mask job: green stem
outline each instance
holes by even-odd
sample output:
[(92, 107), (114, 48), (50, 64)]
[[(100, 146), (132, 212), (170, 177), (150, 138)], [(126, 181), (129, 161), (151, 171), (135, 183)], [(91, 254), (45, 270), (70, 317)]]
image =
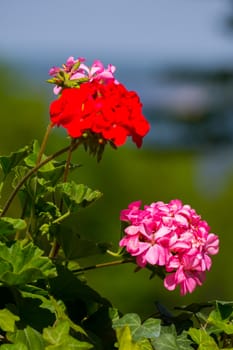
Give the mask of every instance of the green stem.
[[(63, 182), (66, 182), (68, 178), (68, 175), (70, 167), (71, 159), (73, 150), (78, 147), (75, 145), (76, 140), (72, 138), (71, 143), (68, 152), (67, 157), (65, 169), (64, 171)], [(60, 246), (58, 242), (57, 241), (56, 236), (53, 241), (51, 249), (49, 255), (50, 258), (55, 258), (59, 250)], [(60, 206), (60, 212), (62, 212), (63, 204), (63, 200), (61, 197)], [(67, 212), (68, 214), (70, 213), (68, 212)]]
[[(47, 144), (50, 133), (52, 129), (53, 125), (51, 122), (47, 127), (46, 131), (43, 138), (39, 151), (37, 156), (36, 163), (35, 165), (37, 166), (41, 161)], [(34, 230), (32, 226), (33, 224), (33, 218), (35, 217), (34, 212), (35, 209), (32, 205), (30, 209), (30, 214), (27, 227), (28, 227), (27, 231), (29, 234), (30, 230), (32, 233)], [(34, 196), (36, 197), (37, 188), (38, 186), (38, 181), (37, 183), (38, 177), (36, 173), (36, 180), (34, 184)], [(25, 202), (26, 206), (25, 208), (26, 210), (28, 199), (28, 195)], [(34, 224), (35, 226), (35, 221)]]
[(110, 262), (103, 263), (89, 266), (82, 268), (74, 270), (71, 271), (74, 273), (79, 273), (94, 269), (101, 268), (109, 267), (123, 264), (128, 263), (133, 263), (134, 261), (134, 259), (132, 258), (128, 258), (126, 259), (118, 260)]
[(55, 238), (54, 241), (53, 241), (51, 249), (49, 253), (48, 257), (52, 259), (53, 258), (56, 256), (59, 249), (59, 246)]
[(49, 136), (52, 129), (53, 125), (50, 123), (47, 128), (41, 145), (38, 155), (36, 163), (37, 166), (40, 163), (45, 149), (48, 139)]
[[(0, 215), (0, 218), (4, 216), (9, 208), (16, 195), (25, 182), (43, 166), (52, 160), (61, 155), (70, 149), (70, 145), (69, 145), (56, 152), (50, 156), (49, 156), (44, 160), (42, 161), (33, 168), (30, 170), (28, 172), (21, 180), (17, 185), (6, 202), (4, 207)], [(75, 146), (73, 149), (73, 150), (77, 148), (79, 144), (79, 142), (76, 142)]]
[(15, 238), (13, 239), (18, 240), (20, 236), (20, 231), (18, 231), (20, 230), (16, 231)]
[(63, 178), (63, 182), (66, 182), (68, 178), (68, 175), (70, 167), (71, 159), (73, 150), (78, 147), (75, 145), (76, 141), (77, 140), (73, 139), (72, 138), (69, 150), (67, 156), (66, 164)]
[(112, 252), (112, 251), (108, 249), (107, 251), (106, 249), (106, 253), (107, 253), (112, 256), (114, 257), (118, 257), (122, 256), (123, 249), (121, 248), (116, 252)]
[(66, 213), (56, 219), (51, 223), (55, 224), (58, 223), (62, 221), (67, 217), (70, 215), (70, 211), (68, 210)]
[[(70, 170), (70, 165), (71, 161), (72, 153), (75, 148), (77, 148), (77, 146), (75, 146), (75, 139), (72, 139), (71, 142), (68, 152), (66, 162), (63, 178), (63, 181), (64, 183), (67, 182), (69, 170)], [(63, 201), (61, 197), (60, 205), (59, 210), (60, 208), (60, 212), (62, 212), (63, 205)]]

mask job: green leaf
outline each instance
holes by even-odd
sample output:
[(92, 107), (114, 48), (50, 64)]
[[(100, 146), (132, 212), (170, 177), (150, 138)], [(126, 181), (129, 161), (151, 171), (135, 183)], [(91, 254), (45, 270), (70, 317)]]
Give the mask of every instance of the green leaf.
[[(65, 268), (61, 266), (57, 266), (58, 276), (54, 278), (49, 280), (50, 288), (50, 294), (53, 295), (56, 300), (62, 300), (66, 307), (66, 311), (68, 316), (75, 324), (79, 324), (81, 319), (86, 318), (93, 314), (93, 310), (99, 310), (101, 306), (110, 307), (110, 303), (104, 298), (103, 298), (94, 290), (85, 283), (76, 277), (72, 272)], [(76, 331), (81, 332), (81, 330), (75, 329), (73, 324), (69, 323), (70, 327)], [(57, 317), (64, 319), (63, 315), (59, 311)]]
[[(66, 165), (66, 161), (61, 161), (59, 162), (55, 160), (52, 160), (46, 164), (39, 169), (38, 172), (40, 175), (40, 177), (42, 177), (46, 180), (50, 182), (51, 185), (55, 185), (60, 178), (61, 178), (64, 173), (64, 170)], [(39, 144), (37, 140), (35, 140), (33, 144), (32, 152), (24, 159), (25, 163), (27, 166), (32, 168), (36, 166), (40, 148)], [(76, 169), (81, 166), (77, 164), (71, 164), (69, 170), (70, 172)], [(43, 154), (41, 158), (41, 161), (46, 160), (47, 156)]]
[(14, 233), (17, 231), (23, 230), (25, 229), (27, 225), (25, 221), (21, 219), (17, 219), (8, 217), (3, 217), (1, 218), (0, 219), (0, 235), (9, 235)]
[(216, 328), (215, 332), (219, 333), (223, 331), (224, 332), (229, 335), (233, 333), (233, 325), (231, 321), (232, 312), (233, 310), (232, 303), (218, 302), (216, 302), (216, 309), (212, 311), (211, 312), (207, 320), (208, 323), (215, 326)]
[(29, 350), (27, 346), (25, 344), (21, 343), (16, 343), (18, 344), (5, 344), (0, 346), (0, 349), (3, 350)]
[(109, 308), (109, 316), (112, 321), (112, 323), (115, 323), (118, 319), (119, 321), (120, 316), (119, 318), (119, 313), (117, 308)]
[(195, 314), (199, 312), (204, 308), (209, 308), (213, 306), (213, 302), (201, 302), (199, 303), (193, 303), (189, 305), (185, 306), (181, 306), (173, 308), (175, 309), (178, 310), (188, 311)]
[(75, 349), (82, 350), (87, 350), (93, 348), (93, 347), (94, 346), (89, 343), (84, 341), (80, 341), (73, 337), (69, 335), (70, 328), (69, 323), (68, 321), (58, 321), (54, 327), (49, 327), (44, 329), (43, 332), (43, 337), (47, 344), (48, 344), (45, 349), (46, 350), (71, 350)]
[(140, 348), (139, 344), (133, 341), (132, 338), (131, 331), (129, 326), (126, 325), (122, 327), (116, 329), (116, 333), (118, 344), (118, 346), (119, 350), (140, 350)]
[[(43, 200), (41, 197), (36, 204), (35, 209), (36, 209), (36, 213), (38, 213), (38, 216), (42, 223), (42, 226), (48, 224), (48, 225), (52, 225), (54, 221), (61, 217), (61, 214), (59, 209), (57, 205), (50, 201)], [(43, 231), (43, 229), (41, 229), (39, 230)]]
[(106, 299), (102, 298), (98, 293), (82, 281), (75, 276), (72, 272), (65, 268), (61, 266), (57, 266), (58, 276), (54, 278), (50, 279), (51, 294), (55, 296), (57, 300), (58, 299), (62, 299), (64, 301), (69, 300), (76, 300), (78, 299), (83, 301), (89, 308), (93, 304), (102, 304), (102, 305), (107, 303)]
[(134, 313), (129, 313), (118, 319), (113, 322), (113, 329), (120, 328), (127, 326), (130, 327), (132, 334), (141, 326), (141, 320), (138, 314)]
[(60, 226), (60, 229), (56, 237), (63, 250), (66, 257), (68, 260), (77, 259), (83, 257), (87, 257), (92, 255), (103, 254), (105, 253), (107, 249), (111, 248), (111, 244), (100, 242), (98, 243), (93, 241), (80, 238), (78, 234), (71, 229), (68, 229), (65, 224)]
[(70, 328), (71, 328), (75, 331), (84, 335), (87, 336), (87, 335), (83, 328), (80, 326), (71, 321), (71, 320), (67, 315), (65, 306), (61, 301), (57, 301), (55, 298), (51, 297), (50, 299), (55, 311), (57, 316), (57, 320), (61, 321), (62, 320), (68, 321)]
[(19, 317), (10, 312), (7, 308), (0, 310), (0, 329), (1, 329), (6, 332), (13, 332), (15, 327), (15, 322), (19, 320)]
[(102, 348), (99, 344), (104, 344), (104, 348), (109, 349), (113, 349), (113, 347), (115, 340), (115, 333), (112, 328), (112, 322), (109, 315), (109, 305), (105, 305), (101, 306), (97, 306), (95, 311), (94, 313), (92, 308), (90, 315), (89, 317), (86, 317), (86, 320), (83, 320), (83, 325), (87, 330), (91, 331), (91, 335), (95, 335), (94, 336), (95, 345), (97, 349)]
[(134, 336), (134, 340), (138, 340), (144, 338), (148, 338), (152, 339), (156, 338), (160, 335), (161, 325), (161, 320), (152, 318), (149, 318), (135, 331)]
[(137, 343), (139, 347), (140, 350), (153, 350), (153, 349), (152, 345), (148, 339), (144, 339), (138, 342)]
[(151, 339), (155, 338), (159, 336), (161, 327), (160, 325), (161, 321), (158, 319), (148, 318), (141, 326), (141, 320), (139, 316), (134, 313), (130, 313), (125, 315), (122, 318), (113, 320), (113, 329), (116, 329), (121, 328), (127, 326), (129, 327), (132, 335), (133, 340), (136, 341), (146, 338), (150, 338)]
[(180, 350), (191, 350), (194, 348), (190, 345), (194, 343), (189, 339), (188, 338), (188, 333), (185, 331), (184, 331), (179, 335), (177, 337), (177, 343)]
[(3, 188), (4, 182), (1, 182), (0, 185), (0, 199), (1, 197), (2, 190)]
[(33, 328), (41, 332), (43, 328), (48, 326), (52, 324), (56, 321), (56, 316), (54, 312), (51, 308), (48, 302), (46, 304), (42, 302), (39, 298), (34, 298), (28, 297), (26, 298), (18, 297), (17, 304), (17, 313), (20, 317), (20, 323), (23, 325), (29, 325)]
[(21, 180), (26, 174), (28, 172), (28, 168), (24, 166), (20, 165), (16, 166), (15, 166), (13, 170), (14, 172), (14, 177), (12, 181), (12, 187), (15, 188)]
[(180, 348), (176, 340), (176, 337), (172, 334), (166, 333), (159, 336), (159, 337), (151, 341), (153, 346), (154, 346), (154, 349), (159, 350), (180, 350)]
[(219, 349), (216, 343), (212, 337), (203, 329), (190, 328), (188, 332), (188, 333), (191, 337), (195, 343), (199, 345), (198, 349), (201, 350), (219, 350)]
[(24, 246), (22, 242), (18, 241), (10, 247), (6, 246), (4, 243), (0, 243), (0, 281), (12, 286), (13, 285), (18, 285), (33, 282), (39, 279), (42, 279), (56, 275), (55, 268), (49, 258), (43, 256), (43, 251), (38, 248), (31, 243)]
[(44, 341), (41, 334), (37, 331), (29, 326), (26, 327), (26, 328), (22, 330), (18, 330), (14, 333), (10, 334), (8, 332), (7, 337), (7, 338), (16, 345), (20, 344), (24, 344), (28, 350), (45, 350), (44, 345), (45, 347)]
[[(43, 167), (42, 168), (41, 167), (42, 171), (39, 170), (40, 174), (40, 177), (44, 177), (42, 178), (46, 180), (53, 186), (57, 184), (57, 183), (61, 178), (63, 176), (66, 165), (66, 162), (59, 162), (53, 161), (52, 164), (53, 164), (53, 168), (51, 167), (52, 168), (48, 170)], [(69, 170), (70, 173), (80, 167), (80, 165), (78, 164), (71, 164)]]
[(43, 330), (43, 338), (50, 344), (57, 344), (62, 343), (65, 336), (69, 334), (69, 328), (70, 330), (69, 323), (66, 321), (60, 321), (60, 322), (56, 324), (57, 325), (53, 327), (49, 327)]
[(8, 156), (1, 156), (0, 159), (0, 164), (2, 168), (4, 175), (7, 176), (13, 168), (19, 164), (29, 152), (30, 151), (30, 147), (29, 146), (25, 146), (25, 147), (20, 149), (17, 151), (12, 153)]
[(222, 320), (228, 319), (232, 314), (233, 312), (233, 302), (227, 302), (229, 303), (217, 301), (216, 304), (218, 310), (220, 314)]
[[(56, 311), (49, 295), (48, 291), (44, 289), (37, 287), (33, 285), (28, 284), (26, 285), (21, 285), (19, 291), (24, 300), (31, 299), (35, 299), (41, 302), (41, 303), (39, 306), (40, 308), (49, 310), (51, 313), (55, 314)], [(46, 316), (47, 320), (49, 318), (48, 315)]]
[[(36, 165), (40, 149), (40, 146), (37, 140), (34, 140), (33, 147), (32, 146), (32, 151), (24, 160), (25, 164), (29, 167), (33, 168)], [(44, 166), (40, 168), (40, 171), (48, 171), (55, 168), (52, 163), (52, 162), (50, 162), (44, 165)], [(41, 161), (45, 160), (46, 158), (46, 156), (44, 155), (42, 155)]]
[(63, 194), (64, 201), (69, 209), (72, 211), (75, 210), (80, 207), (85, 207), (101, 197), (102, 195), (101, 191), (91, 189), (87, 186), (83, 184), (77, 184), (73, 181), (69, 182), (63, 183), (57, 185), (56, 188), (57, 189)]
[[(159, 350), (189, 350), (193, 349), (190, 344), (184, 335), (177, 337), (176, 330), (174, 325), (170, 325), (172, 326), (165, 326), (161, 327), (161, 332), (159, 336), (159, 337), (152, 339), (151, 342), (154, 348), (154, 349)], [(185, 348), (183, 347), (186, 346)]]

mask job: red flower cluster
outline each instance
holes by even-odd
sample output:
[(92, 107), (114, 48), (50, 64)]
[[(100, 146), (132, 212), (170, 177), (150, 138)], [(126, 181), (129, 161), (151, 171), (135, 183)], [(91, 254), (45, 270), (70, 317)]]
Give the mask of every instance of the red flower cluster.
[(133, 141), (139, 148), (142, 144), (142, 140), (149, 130), (149, 124), (142, 113), (142, 105), (138, 96), (135, 92), (129, 91), (121, 84), (117, 84), (112, 81), (103, 84), (96, 80), (83, 83), (77, 88), (66, 88), (61, 91), (61, 96), (56, 100), (51, 103), (50, 110), (51, 121), (53, 125), (62, 126), (66, 129), (69, 135), (74, 138), (81, 138), (85, 133), (89, 133), (97, 135), (105, 142), (109, 141), (116, 146), (120, 146), (124, 144), (128, 136), (131, 136)]

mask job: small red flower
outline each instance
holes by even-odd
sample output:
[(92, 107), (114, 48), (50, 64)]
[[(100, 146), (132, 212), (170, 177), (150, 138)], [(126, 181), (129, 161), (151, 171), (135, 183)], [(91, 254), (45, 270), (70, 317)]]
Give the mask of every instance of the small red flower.
[(64, 127), (69, 135), (74, 138), (80, 138), (85, 134), (98, 135), (98, 139), (102, 139), (113, 144), (117, 147), (123, 145), (126, 141), (127, 137), (131, 136), (134, 143), (140, 148), (143, 138), (148, 132), (150, 128), (149, 124), (142, 113), (142, 105), (138, 96), (135, 92), (129, 91), (121, 84), (115, 84), (112, 80), (104, 84), (96, 80), (83, 83), (77, 88), (67, 88), (62, 90), (59, 98), (51, 103), (50, 112), (51, 122), (55, 125)]

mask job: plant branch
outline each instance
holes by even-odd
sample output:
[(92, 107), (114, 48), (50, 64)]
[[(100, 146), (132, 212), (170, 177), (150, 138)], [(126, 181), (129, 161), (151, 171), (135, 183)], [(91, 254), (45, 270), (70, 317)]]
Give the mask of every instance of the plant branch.
[[(66, 182), (68, 178), (68, 175), (70, 167), (71, 159), (73, 150), (78, 147), (77, 146), (75, 143), (77, 141), (73, 138), (71, 141), (71, 143), (68, 151), (66, 163), (64, 172), (63, 181), (64, 182)], [(57, 241), (56, 236), (53, 241), (51, 249), (49, 255), (50, 258), (55, 258), (59, 250), (60, 246), (58, 242)], [(62, 212), (63, 204), (63, 200), (61, 197), (60, 206), (60, 212)], [(70, 212), (69, 211), (64, 215), (68, 216)]]
[(75, 145), (76, 141), (75, 139), (72, 139), (71, 142), (68, 152), (67, 157), (65, 169), (64, 171), (63, 182), (66, 182), (68, 178), (69, 168), (70, 170), (70, 164), (71, 162), (72, 152), (78, 147)]
[[(52, 160), (61, 155), (70, 149), (70, 145), (61, 149), (53, 154), (49, 156), (44, 160), (35, 166), (35, 167), (28, 171), (28, 172), (21, 180), (17, 185), (6, 202), (4, 207), (0, 215), (0, 217), (3, 217), (9, 208), (16, 195), (25, 182), (43, 166)], [(78, 141), (73, 149), (73, 150), (78, 147), (79, 143)]]
[(128, 258), (126, 259), (118, 260), (110, 262), (103, 263), (89, 266), (74, 270), (71, 271), (74, 273), (79, 273), (94, 269), (101, 268), (109, 267), (123, 264), (128, 263), (133, 263), (134, 261), (134, 259), (132, 258)]

